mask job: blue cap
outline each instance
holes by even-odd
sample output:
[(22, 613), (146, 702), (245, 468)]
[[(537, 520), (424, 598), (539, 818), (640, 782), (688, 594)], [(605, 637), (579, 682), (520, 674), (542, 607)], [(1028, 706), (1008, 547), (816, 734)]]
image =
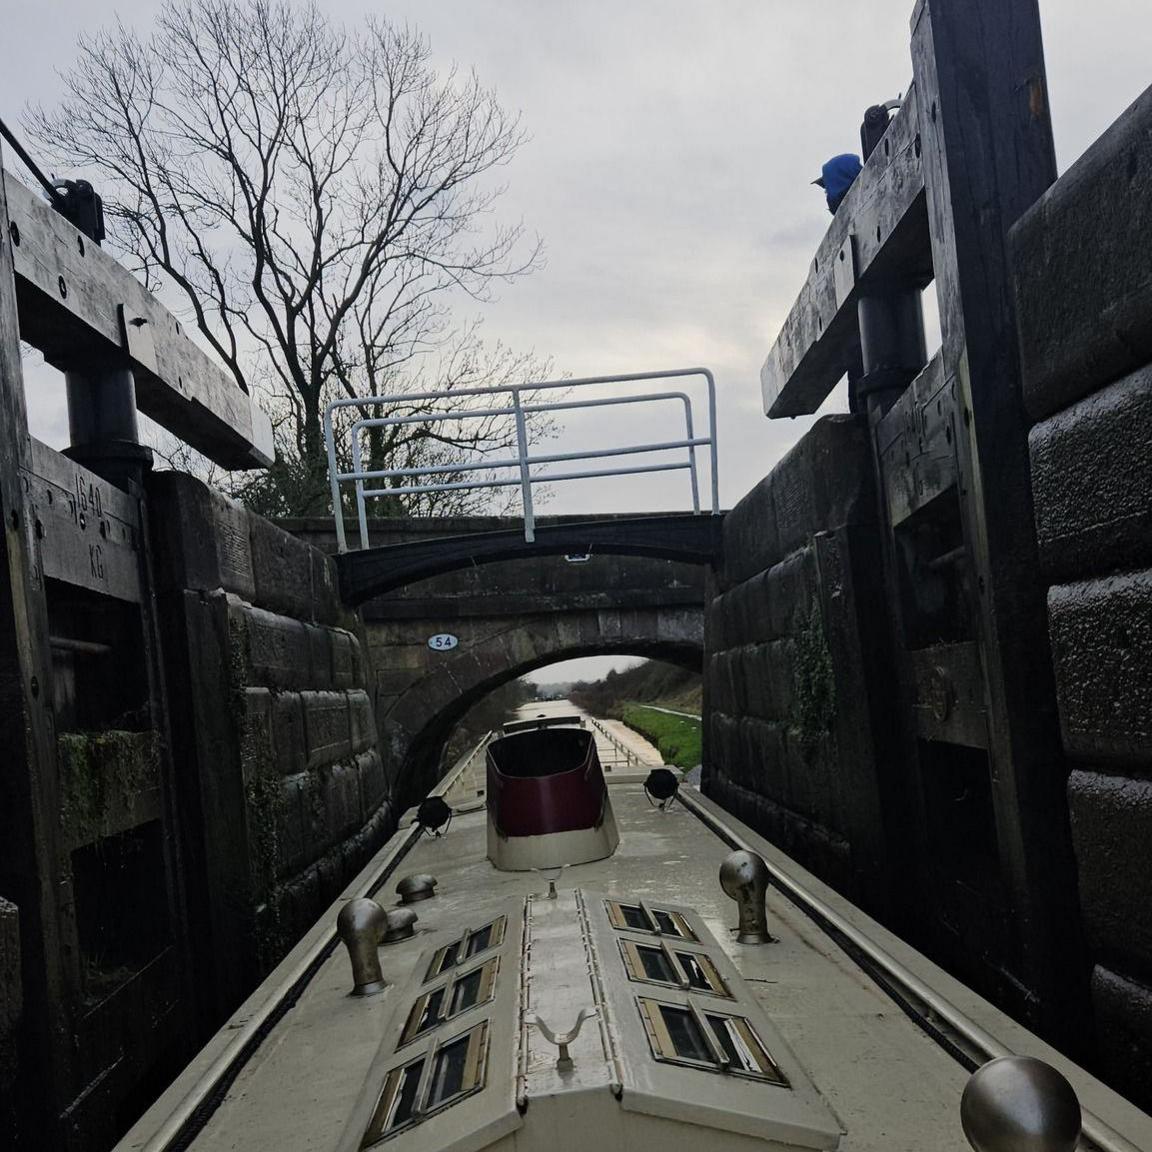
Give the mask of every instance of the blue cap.
[(834, 209), (862, 169), (861, 159), (856, 154), (842, 154), (833, 157), (823, 164), (821, 176), (812, 182), (825, 189), (829, 208)]

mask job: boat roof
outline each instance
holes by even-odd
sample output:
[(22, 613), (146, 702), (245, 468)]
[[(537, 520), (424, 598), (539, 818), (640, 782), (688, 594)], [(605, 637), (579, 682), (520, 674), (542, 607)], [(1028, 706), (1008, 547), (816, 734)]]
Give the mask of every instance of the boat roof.
[(517, 719), (506, 722), (503, 726), (503, 733), (511, 734), (544, 728), (573, 726), (584, 727), (584, 719), (582, 715), (575, 713), (536, 712), (531, 718), (523, 714), (529, 709), (520, 709)]
[[(859, 947), (827, 927), (829, 915), (947, 1004), (1004, 1049), (1041, 1057), (1058, 1067), (1075, 1086), (1083, 1105), (1138, 1146), (1152, 1146), (1152, 1120), (905, 945), (704, 797), (687, 794), (664, 812), (650, 803), (638, 778), (618, 775), (609, 781), (622, 841), (613, 857), (555, 872), (497, 872), (486, 859), (484, 810), (459, 813), (441, 839), (403, 828), (345, 895), (360, 895), (384, 876), (376, 899), (391, 906), (398, 879), (415, 871), (437, 877), (436, 897), (412, 906), (419, 916), (417, 936), (379, 950), (388, 990), (373, 997), (353, 997), (345, 949), (332, 946), (333, 908), (117, 1147), (122, 1152), (160, 1152), (172, 1135), (195, 1136), (181, 1148), (254, 1152), (449, 1149), (466, 1152), (494, 1146), (562, 1152), (595, 1144), (639, 1147), (814, 1148), (885, 1152), (965, 1149), (958, 1104), (969, 1073), (954, 1044), (944, 1043), (892, 997)], [(776, 872), (815, 896), (816, 918), (778, 884), (768, 891), (771, 944), (743, 945), (735, 942), (736, 907), (717, 883), (718, 869), (736, 842), (758, 851)], [(718, 1067), (716, 1049), (686, 1059), (674, 1036), (680, 1009), (704, 1026), (723, 1019), (741, 1049), (734, 1066)], [(662, 950), (673, 966), (697, 964), (725, 994), (644, 981), (643, 947)], [(482, 991), (466, 1009), (421, 1032), (430, 992), (453, 996), (457, 979), (477, 973)], [(414, 1119), (390, 1106), (410, 1076), (425, 1110)], [(460, 1066), (446, 1098), (429, 1087), (456, 1055)], [(554, 1038), (579, 1022), (564, 1069)], [(654, 914), (677, 918), (674, 928), (652, 932)]]

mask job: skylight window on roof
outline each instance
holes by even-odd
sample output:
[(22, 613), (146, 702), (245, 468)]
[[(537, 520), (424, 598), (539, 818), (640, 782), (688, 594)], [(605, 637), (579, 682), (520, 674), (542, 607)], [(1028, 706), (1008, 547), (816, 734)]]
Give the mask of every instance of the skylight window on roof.
[(711, 958), (707, 954), (672, 948), (663, 942), (647, 944), (622, 939), (620, 945), (626, 971), (630, 979), (641, 982), (653, 983), (730, 998), (731, 994)]
[(436, 950), (424, 979), (429, 981), (473, 957), (498, 946), (503, 942), (506, 923), (506, 917), (502, 916), (486, 925), (468, 932), (461, 938)]
[(363, 1149), (402, 1131), (484, 1088), (488, 1042), (488, 1025), (484, 1022), (469, 1031), (441, 1044), (429, 1052), (389, 1072), (377, 1106), (361, 1144)]
[(694, 1005), (669, 1004), (646, 998), (638, 998), (637, 1002), (654, 1056), (660, 1061), (757, 1079), (787, 1087), (787, 1081), (769, 1054), (749, 1021), (745, 1017), (699, 1009)]
[(638, 931), (681, 938), (695, 942), (697, 937), (681, 913), (660, 909), (652, 908), (643, 901), (633, 904), (610, 900), (605, 902), (610, 921), (615, 929), (626, 931)]
[(477, 967), (457, 976), (450, 982), (422, 994), (415, 1000), (407, 1018), (398, 1046), (402, 1046), (476, 1005), (489, 1002), (493, 998), (500, 957), (492, 957)]

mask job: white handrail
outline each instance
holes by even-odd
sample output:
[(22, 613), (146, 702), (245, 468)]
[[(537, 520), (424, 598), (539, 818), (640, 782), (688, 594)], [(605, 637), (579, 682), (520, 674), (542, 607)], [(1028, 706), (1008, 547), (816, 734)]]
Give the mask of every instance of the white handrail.
[[(696, 448), (709, 448), (712, 514), (719, 512), (715, 382), (711, 372), (702, 366), (661, 371), (450, 390), (341, 399), (328, 404), (323, 418), (335, 525), (339, 552), (348, 551), (340, 493), (341, 483), (354, 483), (361, 548), (368, 547), (367, 499), (520, 485), (526, 541), (536, 537), (532, 485), (598, 477), (682, 470), (690, 471), (693, 511), (701, 512)], [(363, 470), (360, 437), (363, 428), (442, 423), (446, 421), (488, 418), (513, 415), (516, 426), (515, 456), (492, 461), (479, 457), (457, 463), (390, 469)], [(533, 455), (529, 453), (527, 415), (628, 404), (656, 403), (677, 400), (684, 406), (685, 436), (678, 440), (638, 444), (612, 449)], [(696, 436), (691, 396), (683, 392), (662, 392), (549, 403), (521, 404), (521, 393), (677, 378), (701, 375), (707, 386), (708, 436)], [(354, 421), (348, 432), (351, 441), (352, 471), (340, 472), (337, 460), (334, 413), (346, 407), (379, 408), (429, 401), (510, 395), (512, 404), (503, 407), (459, 408), (418, 415), (367, 417)], [(685, 460), (651, 465), (637, 465), (549, 474), (532, 471), (534, 466), (686, 449)], [(367, 488), (365, 481), (415, 479), (473, 472), (489, 472), (516, 468), (515, 478), (461, 480)]]

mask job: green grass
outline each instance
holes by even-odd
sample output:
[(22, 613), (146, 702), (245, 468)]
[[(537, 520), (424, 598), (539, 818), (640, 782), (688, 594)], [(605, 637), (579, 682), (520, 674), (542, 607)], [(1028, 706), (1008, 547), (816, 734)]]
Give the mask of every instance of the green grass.
[(657, 747), (666, 764), (689, 770), (702, 762), (702, 727), (699, 719), (667, 714), (639, 704), (624, 704), (621, 716), (625, 724), (641, 734)]

